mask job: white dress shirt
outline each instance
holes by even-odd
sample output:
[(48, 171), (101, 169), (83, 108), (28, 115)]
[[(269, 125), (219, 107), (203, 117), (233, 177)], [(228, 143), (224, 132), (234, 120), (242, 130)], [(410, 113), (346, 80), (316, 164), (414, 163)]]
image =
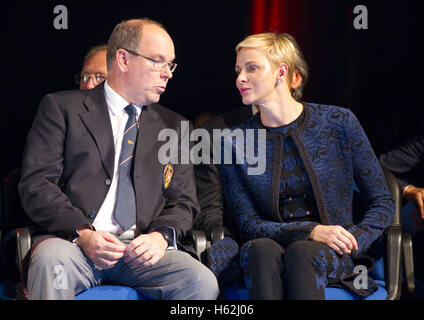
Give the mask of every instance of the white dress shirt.
[[(113, 216), (116, 198), (119, 173), (119, 161), (122, 145), (123, 135), (128, 118), (128, 113), (123, 109), (130, 104), (110, 87), (106, 80), (104, 87), (106, 100), (110, 117), (113, 134), (115, 155), (114, 164), (114, 170), (111, 184), (108, 193), (93, 223), (96, 230), (101, 231), (106, 231), (121, 237), (122, 238), (133, 238), (134, 236), (135, 224), (123, 234), (124, 230), (119, 225), (116, 221)], [(137, 115), (137, 119), (139, 118), (142, 108), (142, 106), (133, 105), (136, 107)]]

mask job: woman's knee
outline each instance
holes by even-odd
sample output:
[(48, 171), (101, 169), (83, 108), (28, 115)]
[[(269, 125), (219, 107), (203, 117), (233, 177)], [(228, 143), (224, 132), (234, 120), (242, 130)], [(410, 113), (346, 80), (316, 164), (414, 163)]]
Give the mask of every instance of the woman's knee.
[(297, 265), (305, 263), (314, 263), (317, 252), (323, 249), (323, 246), (319, 243), (312, 241), (304, 240), (296, 241), (290, 244), (286, 249), (284, 260), (287, 265), (294, 264), (292, 265)]
[(261, 238), (250, 241), (248, 251), (249, 257), (274, 258), (276, 257), (281, 259), (282, 255), (284, 252), (283, 248), (275, 241), (271, 239), (267, 238)]
[(271, 239), (265, 238), (261, 238), (252, 240), (245, 244), (241, 251), (241, 265), (244, 269), (246, 267), (255, 269), (255, 270), (264, 266), (268, 269), (272, 267), (272, 266), (276, 266), (281, 269), (282, 267), (282, 261), (284, 253), (283, 247), (275, 241)]

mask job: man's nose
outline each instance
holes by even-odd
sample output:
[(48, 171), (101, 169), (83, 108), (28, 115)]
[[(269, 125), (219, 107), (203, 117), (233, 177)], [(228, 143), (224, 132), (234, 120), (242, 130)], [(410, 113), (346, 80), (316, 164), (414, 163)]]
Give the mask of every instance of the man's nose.
[(168, 79), (172, 78), (173, 77), (173, 73), (171, 71), (169, 66), (165, 66), (162, 70), (162, 77)]
[(80, 89), (83, 90), (89, 90), (95, 88), (96, 86), (92, 77), (90, 77), (86, 83), (82, 82), (81, 81)]

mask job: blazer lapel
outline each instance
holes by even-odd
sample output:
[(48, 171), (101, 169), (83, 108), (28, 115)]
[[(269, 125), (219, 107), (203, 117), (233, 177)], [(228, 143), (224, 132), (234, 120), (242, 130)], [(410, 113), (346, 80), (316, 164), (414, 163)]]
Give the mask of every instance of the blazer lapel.
[(113, 133), (108, 108), (104, 94), (104, 85), (100, 85), (93, 89), (90, 90), (84, 103), (88, 110), (87, 112), (80, 114), (81, 119), (94, 139), (98, 148), (103, 165), (110, 178), (113, 177), (114, 163), (115, 154), (114, 145)]

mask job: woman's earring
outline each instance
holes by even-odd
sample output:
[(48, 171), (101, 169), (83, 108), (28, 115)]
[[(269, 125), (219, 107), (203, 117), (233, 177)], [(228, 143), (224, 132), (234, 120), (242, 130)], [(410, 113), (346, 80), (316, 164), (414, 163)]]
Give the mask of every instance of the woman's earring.
[(279, 79), (277, 79), (276, 84), (276, 86), (279, 86), (281, 84), (281, 80)]

